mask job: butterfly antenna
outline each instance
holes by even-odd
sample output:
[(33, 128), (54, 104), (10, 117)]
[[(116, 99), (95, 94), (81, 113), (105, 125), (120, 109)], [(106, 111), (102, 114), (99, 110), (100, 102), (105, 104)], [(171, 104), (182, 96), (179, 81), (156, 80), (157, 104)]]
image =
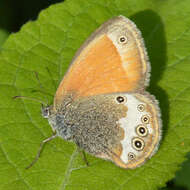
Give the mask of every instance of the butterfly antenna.
[[(33, 92), (38, 92), (42, 94), (43, 94), (53, 97), (53, 94), (46, 92), (42, 90), (38, 90), (34, 89), (30, 91)], [(47, 99), (46, 98), (46, 100), (47, 100)]]
[(54, 87), (56, 91), (56, 89), (57, 89), (55, 81), (53, 78), (52, 74), (49, 69), (50, 68), (46, 67), (47, 71), (48, 72), (51, 79)]
[[(37, 80), (41, 89), (42, 89), (42, 91), (40, 90), (35, 90), (32, 92), (36, 92), (34, 91), (39, 92), (43, 94), (47, 94), (52, 96), (53, 98), (53, 95), (45, 92), (44, 93), (43, 88), (45, 91), (45, 89), (41, 82), (39, 78), (39, 76), (38, 72), (34, 71), (36, 72), (34, 72)], [(48, 100), (45, 96), (47, 103), (48, 101)]]
[(36, 98), (29, 97), (23, 96), (15, 96), (11, 98), (15, 99), (19, 98), (23, 99), (26, 99), (38, 102), (44, 105), (49, 105), (43, 101)]
[(39, 77), (38, 72), (34, 71), (36, 72), (34, 72), (37, 80), (40, 86), (40, 88), (43, 88), (44, 90), (44, 88), (41, 82), (40, 81)]

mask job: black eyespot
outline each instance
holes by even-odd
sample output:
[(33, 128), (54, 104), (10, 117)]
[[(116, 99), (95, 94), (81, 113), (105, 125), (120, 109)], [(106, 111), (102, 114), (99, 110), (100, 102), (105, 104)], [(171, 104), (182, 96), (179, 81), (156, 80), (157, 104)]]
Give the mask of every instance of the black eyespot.
[(147, 136), (148, 132), (148, 130), (146, 126), (142, 125), (138, 125), (136, 129), (136, 134), (137, 132), (138, 136), (143, 136), (141, 137)]
[(119, 95), (116, 99), (118, 103), (121, 103), (125, 101), (124, 97), (120, 96)]
[(148, 115), (144, 115), (143, 117), (142, 115), (141, 121), (146, 124), (150, 123), (149, 122), (149, 120), (150, 120)]
[(129, 151), (128, 156), (129, 160), (131, 160), (135, 159), (136, 155), (134, 153), (130, 152)]
[(133, 148), (137, 150), (138, 151), (139, 151), (143, 150), (144, 146), (144, 141), (140, 138), (134, 138), (132, 141)]
[(125, 42), (126, 39), (123, 37), (121, 37), (120, 40), (120, 42)]
[(127, 37), (125, 36), (120, 36), (119, 39), (119, 43), (121, 43), (122, 44), (127, 43)]
[(137, 107), (138, 111), (143, 112), (145, 110), (145, 106), (143, 104), (139, 104)]

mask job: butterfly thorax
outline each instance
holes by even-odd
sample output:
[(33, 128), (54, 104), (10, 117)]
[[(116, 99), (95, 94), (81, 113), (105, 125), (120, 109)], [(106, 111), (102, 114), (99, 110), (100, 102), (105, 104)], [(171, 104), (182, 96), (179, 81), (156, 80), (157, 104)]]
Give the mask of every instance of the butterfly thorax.
[(98, 95), (98, 96), (85, 98), (81, 98), (71, 102), (69, 105), (62, 103), (67, 106), (62, 106), (56, 111), (52, 113), (48, 119), (51, 126), (56, 131), (59, 136), (66, 140), (71, 140), (75, 142), (79, 147), (92, 154), (107, 153), (112, 149), (117, 148), (123, 135), (123, 131), (119, 126), (117, 122), (120, 118), (126, 116), (126, 108), (122, 107), (122, 105), (115, 104), (115, 96)]
[(56, 114), (52, 114), (48, 119), (49, 123), (51, 126), (53, 130), (54, 131), (58, 134), (57, 135), (61, 137), (66, 140), (71, 140), (72, 138), (73, 132), (71, 130), (75, 127), (67, 123), (65, 123), (65, 117), (62, 113), (58, 112)]

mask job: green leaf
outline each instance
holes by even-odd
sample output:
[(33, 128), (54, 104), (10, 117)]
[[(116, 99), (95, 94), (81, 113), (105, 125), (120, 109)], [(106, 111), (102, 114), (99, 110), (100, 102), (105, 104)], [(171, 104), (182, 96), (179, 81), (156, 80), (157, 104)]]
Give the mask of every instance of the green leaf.
[[(83, 190), (111, 190), (133, 190), (156, 189), (165, 185), (167, 181), (174, 177), (176, 171), (180, 168), (180, 164), (185, 160), (185, 155), (190, 149), (190, 113), (190, 60), (189, 56), (190, 48), (190, 4), (188, 0), (181, 1), (173, 0), (100, 0), (71, 0), (52, 6), (42, 12), (37, 21), (25, 24), (17, 34), (11, 34), (0, 52), (0, 156), (0, 189), (11, 190), (15, 189), (24, 190), (32, 189), (43, 190), (68, 190), (72, 189)], [(38, 98), (44, 101), (52, 102), (54, 94), (59, 83), (76, 51), (82, 43), (97, 27), (110, 18), (121, 14), (132, 19), (142, 32), (147, 48), (152, 68), (151, 82), (149, 91), (156, 96), (160, 103), (163, 121), (163, 138), (158, 153), (141, 167), (134, 170), (124, 170), (107, 161), (95, 158), (89, 155), (87, 157), (91, 166), (87, 167), (76, 150), (75, 145), (58, 138), (47, 144), (38, 162), (28, 170), (24, 169), (34, 158), (42, 140), (50, 136), (52, 132), (47, 120), (42, 118), (40, 112), (40, 104), (31, 100), (21, 99), (13, 100), (12, 97), (19, 95)], [(34, 73), (38, 73), (39, 81)]]
[(189, 179), (190, 173), (190, 154), (188, 154), (188, 160), (183, 163), (181, 170), (176, 173), (176, 178), (175, 176), (174, 182), (177, 186), (186, 187), (186, 190), (190, 190), (190, 183)]

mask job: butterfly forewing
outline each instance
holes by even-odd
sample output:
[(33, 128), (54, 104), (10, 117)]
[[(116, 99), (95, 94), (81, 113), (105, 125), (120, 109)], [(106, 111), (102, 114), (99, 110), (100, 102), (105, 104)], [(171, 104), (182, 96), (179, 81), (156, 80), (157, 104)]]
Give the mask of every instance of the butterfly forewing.
[(79, 50), (74, 58), (68, 71), (58, 87), (54, 101), (54, 106), (59, 105), (62, 101), (65, 95), (72, 92), (75, 94), (75, 97), (86, 96), (91, 96), (101, 94), (120, 92), (127, 92), (136, 91), (143, 88), (148, 83), (149, 73), (149, 64), (147, 60), (146, 52), (143, 41), (141, 37), (140, 32), (130, 20), (122, 16), (117, 17), (112, 19), (105, 23), (87, 39), (83, 46)]

